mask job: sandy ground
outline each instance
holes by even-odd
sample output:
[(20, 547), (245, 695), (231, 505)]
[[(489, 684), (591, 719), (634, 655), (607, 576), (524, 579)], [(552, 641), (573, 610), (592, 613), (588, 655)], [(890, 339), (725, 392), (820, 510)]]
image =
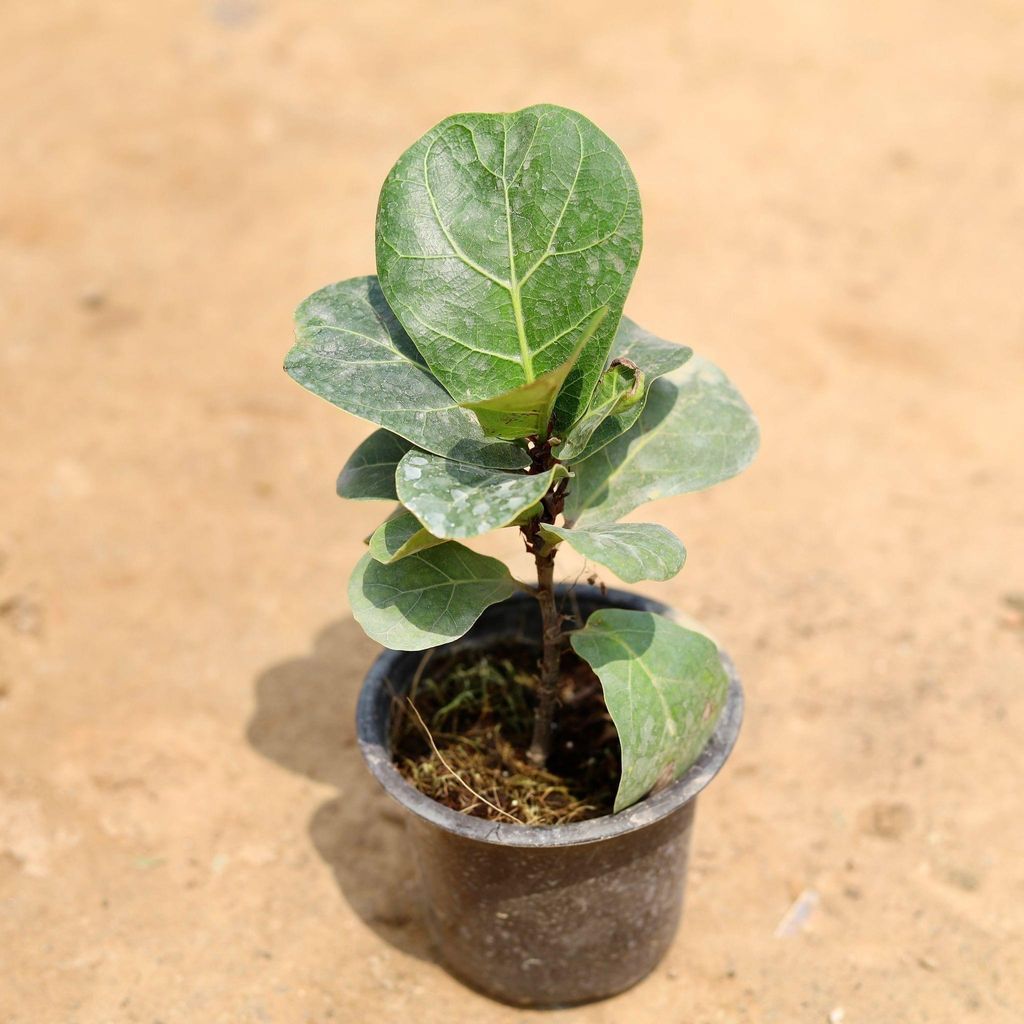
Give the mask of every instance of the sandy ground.
[[(1024, 839), (1020, 809), (1024, 593), (1024, 287), (1024, 10), (1017, 0), (904, 2), (540, 3), (5, 2), (0, 12), (0, 1019), (6, 1024), (321, 1024), (332, 1021), (645, 1024), (1007, 1022), (1024, 1019)], [(663, 966), (633, 991), (607, 1003), (543, 1016), (498, 1006), (458, 985), (434, 962), (418, 919), (401, 825), (358, 761), (351, 721), (356, 688), (375, 650), (349, 618), (343, 583), (381, 509), (335, 499), (334, 472), (369, 427), (306, 395), (280, 372), (295, 303), (322, 283), (370, 271), (376, 191), (397, 153), (448, 112), (516, 108), (538, 100), (584, 110), (620, 142), (636, 170), (645, 204), (646, 250), (627, 310), (645, 326), (693, 345), (728, 369), (762, 416), (765, 448), (753, 470), (726, 486), (647, 509), (686, 540), (690, 562), (676, 581), (646, 589), (703, 618), (734, 653), (748, 685), (749, 715), (737, 754), (701, 803), (686, 922)], [(774, 930), (801, 892), (819, 896), (805, 928), (783, 939)]]

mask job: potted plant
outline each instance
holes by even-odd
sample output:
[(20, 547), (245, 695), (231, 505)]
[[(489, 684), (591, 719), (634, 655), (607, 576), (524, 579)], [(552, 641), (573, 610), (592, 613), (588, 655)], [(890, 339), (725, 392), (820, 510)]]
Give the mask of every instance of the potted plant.
[[(556, 556), (564, 544), (628, 582), (669, 579), (684, 565), (684, 546), (663, 526), (619, 520), (647, 500), (704, 488), (738, 473), (756, 453), (759, 431), (750, 410), (722, 372), (686, 347), (662, 340), (622, 315), (641, 250), (641, 208), (635, 179), (620, 149), (593, 124), (575, 111), (543, 104), (511, 114), (463, 114), (443, 120), (402, 155), (382, 186), (376, 225), (377, 276), (347, 280), (313, 293), (296, 311), (297, 339), (284, 364), (291, 377), (324, 399), (379, 426), (343, 466), (336, 489), (344, 498), (398, 502), (371, 537), (350, 581), (353, 617), (385, 648), (364, 682), (358, 707), (358, 740), (371, 770), (406, 812), (433, 935), (450, 969), (475, 986), (513, 1004), (560, 1005), (604, 997), (635, 983), (656, 965), (677, 928), (695, 798), (728, 756), (739, 727), (743, 697), (730, 661), (707, 636), (684, 626), (667, 607), (620, 591), (556, 584)], [(536, 568), (536, 579), (517, 581), (504, 564), (462, 543), (500, 528), (518, 530)]]

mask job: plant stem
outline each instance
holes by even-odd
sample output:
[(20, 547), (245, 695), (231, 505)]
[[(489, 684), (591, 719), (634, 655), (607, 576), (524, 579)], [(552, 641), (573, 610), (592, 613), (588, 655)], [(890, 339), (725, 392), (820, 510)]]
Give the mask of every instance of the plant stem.
[[(563, 479), (555, 483), (542, 500), (540, 514), (521, 528), (528, 552), (534, 555), (537, 574), (536, 594), (541, 614), (542, 638), (542, 654), (532, 741), (527, 753), (529, 760), (540, 767), (544, 767), (550, 753), (560, 671), (560, 662), (563, 643), (562, 618), (556, 606), (554, 587), (554, 568), (557, 546), (549, 544), (540, 533), (540, 525), (554, 523), (564, 507), (567, 482)], [(550, 448), (550, 441), (537, 443), (533, 453), (535, 471), (545, 471), (555, 464)]]
[(562, 643), (561, 618), (556, 608), (554, 590), (554, 564), (556, 549), (541, 547), (534, 551), (537, 574), (537, 591), (542, 623), (542, 655), (538, 691), (538, 701), (534, 716), (534, 725), (532, 739), (527, 756), (535, 764), (541, 767), (545, 765), (551, 749), (552, 726), (557, 694)]

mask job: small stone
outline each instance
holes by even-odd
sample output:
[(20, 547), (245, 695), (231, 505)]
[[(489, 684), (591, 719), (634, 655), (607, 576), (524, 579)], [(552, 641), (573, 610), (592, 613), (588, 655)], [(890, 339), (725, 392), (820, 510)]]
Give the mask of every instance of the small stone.
[(976, 872), (968, 868), (957, 867), (949, 869), (946, 873), (946, 878), (949, 883), (955, 887), (965, 892), (973, 892), (978, 890), (981, 885), (981, 878)]
[(843, 1024), (845, 1017), (845, 1012), (841, 1007), (837, 1007), (830, 1011), (828, 1018), (829, 1024)]
[(43, 611), (40, 604), (24, 594), (16, 594), (0, 603), (0, 619), (6, 620), (12, 629), (18, 633), (34, 636), (40, 635), (43, 627)]
[(912, 827), (913, 813), (911, 808), (907, 803), (878, 801), (865, 808), (861, 815), (861, 827), (865, 833), (889, 840), (899, 840)]

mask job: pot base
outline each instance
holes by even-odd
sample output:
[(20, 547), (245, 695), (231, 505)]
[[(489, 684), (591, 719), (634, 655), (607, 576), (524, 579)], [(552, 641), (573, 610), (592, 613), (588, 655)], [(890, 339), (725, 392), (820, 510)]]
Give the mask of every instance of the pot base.
[(515, 1005), (549, 1007), (587, 1002), (611, 996), (637, 983), (655, 968), (674, 937), (681, 916), (684, 879), (695, 807), (692, 800), (680, 812), (636, 833), (603, 843), (550, 849), (516, 848), (482, 844), (439, 830), (414, 818), (409, 824), (431, 935), (451, 972), (487, 995)]

